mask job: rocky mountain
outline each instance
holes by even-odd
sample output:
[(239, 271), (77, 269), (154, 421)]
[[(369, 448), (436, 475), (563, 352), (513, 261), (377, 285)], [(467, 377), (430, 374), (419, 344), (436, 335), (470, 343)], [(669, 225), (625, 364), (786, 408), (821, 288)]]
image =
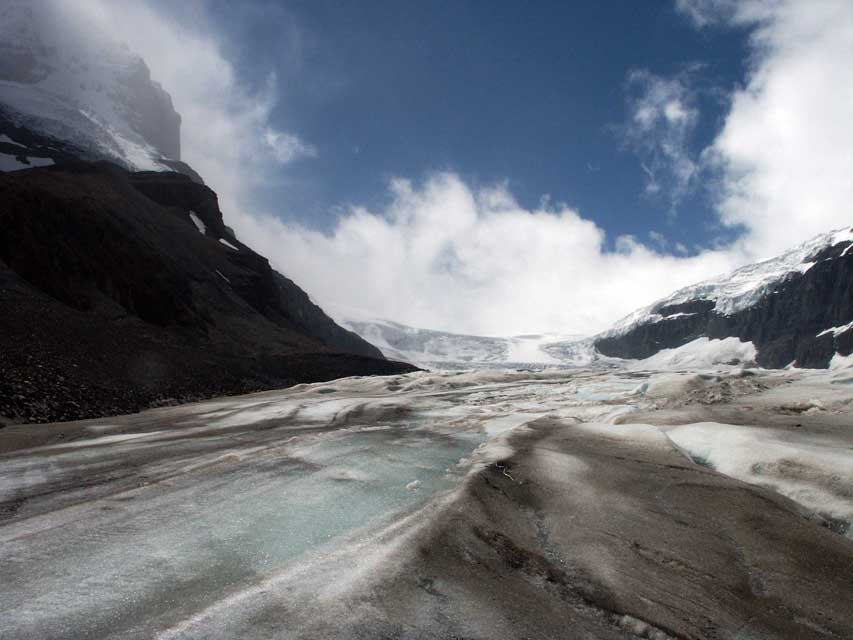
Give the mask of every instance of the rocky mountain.
[(0, 4), (0, 226), (0, 422), (53, 421), (131, 412), (156, 404), (264, 389), (353, 375), (396, 373), (414, 369), (410, 365), (387, 361), (379, 350), (334, 322), (297, 285), (273, 270), (267, 260), (242, 243), (225, 224), (216, 194), (180, 158), (180, 119), (167, 92), (151, 79), (144, 60), (82, 23), (60, 3), (6, 0)]
[(180, 116), (174, 109), (170, 95), (153, 80), (143, 59), (102, 32), (86, 15), (54, 1), (5, 0), (0, 5), (0, 125), (4, 132), (0, 140), (0, 169), (5, 171), (66, 161), (70, 158), (89, 160), (108, 160), (130, 170), (178, 170), (201, 180), (190, 168), (180, 161)]
[(792, 364), (797, 367), (824, 368), (840, 363), (853, 352), (853, 228), (844, 228), (817, 237), (775, 258), (741, 268), (728, 275), (679, 290), (670, 296), (632, 314), (593, 341), (596, 350), (603, 355), (624, 358), (645, 359), (663, 350), (680, 347), (701, 338), (720, 339), (734, 337), (754, 345), (758, 364), (768, 368), (781, 368)]
[(15, 421), (59, 420), (134, 411), (157, 403), (235, 393), (345, 376), (406, 371), (413, 367), (385, 360), (379, 350), (333, 322), (300, 288), (270, 267), (267, 260), (241, 243), (225, 226), (214, 191), (177, 173), (132, 173), (109, 163), (79, 163), (0, 174), (0, 317), (0, 415)]
[(535, 367), (576, 366), (589, 363), (593, 357), (591, 344), (586, 344), (586, 348), (581, 348), (580, 337), (543, 334), (502, 337), (475, 336), (410, 327), (393, 321), (372, 319), (352, 320), (344, 313), (336, 313), (339, 322), (381, 350), (386, 357), (413, 363), (423, 367), (444, 369), (473, 368)]

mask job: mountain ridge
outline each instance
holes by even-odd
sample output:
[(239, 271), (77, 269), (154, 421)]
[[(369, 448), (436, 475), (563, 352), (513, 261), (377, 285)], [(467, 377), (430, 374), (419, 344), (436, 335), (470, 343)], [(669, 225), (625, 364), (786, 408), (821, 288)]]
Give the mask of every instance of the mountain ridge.
[(13, 421), (51, 421), (131, 412), (159, 403), (239, 393), (353, 375), (410, 371), (412, 366), (385, 360), (379, 350), (333, 322), (300, 288), (270, 267), (268, 261), (241, 243), (225, 228), (214, 192), (177, 173), (131, 173), (113, 164), (78, 162), (0, 175), (0, 278), (0, 414)]
[[(682, 288), (673, 293), (624, 317), (609, 329), (593, 336), (536, 336), (534, 340), (524, 340), (525, 336), (502, 338), (458, 334), (410, 327), (390, 320), (379, 320), (333, 308), (340, 322), (380, 348), (386, 356), (408, 359), (421, 365), (440, 368), (514, 366), (585, 366), (595, 363), (609, 363), (611, 359), (665, 361), (660, 352), (680, 349), (695, 341), (717, 341), (703, 346), (699, 342), (682, 356), (705, 350), (708, 362), (742, 351), (755, 352), (755, 363), (766, 368), (783, 368), (790, 365), (806, 368), (825, 368), (837, 365), (853, 353), (853, 227), (845, 227), (819, 235), (772, 258), (744, 266), (729, 273)], [(513, 358), (510, 354), (513, 343), (523, 344), (534, 357)], [(718, 344), (731, 338), (750, 344), (738, 348), (730, 341)], [(670, 354), (677, 362), (680, 354)]]
[(758, 365), (770, 368), (783, 368), (790, 365), (807, 368), (828, 368), (836, 354), (844, 358), (853, 352), (853, 332), (848, 325), (853, 318), (853, 228), (845, 227), (815, 237), (771, 259), (745, 266), (724, 276), (683, 288), (664, 298), (627, 316), (593, 340), (596, 350), (606, 356), (635, 359), (649, 358), (664, 349), (677, 348), (699, 338), (721, 339), (731, 337), (755, 343)]

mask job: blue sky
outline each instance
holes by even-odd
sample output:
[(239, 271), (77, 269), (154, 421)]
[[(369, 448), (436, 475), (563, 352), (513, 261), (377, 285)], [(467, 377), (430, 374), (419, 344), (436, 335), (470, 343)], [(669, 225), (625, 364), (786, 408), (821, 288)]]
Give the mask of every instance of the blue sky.
[(822, 232), (850, 224), (849, 202), (853, 201), (853, 42), (853, 4), (848, 0), (670, 0), (533, 3), (443, 1), (383, 2), (167, 0), (74, 0), (107, 21), (108, 29), (144, 57), (181, 112), (184, 157), (218, 193), (225, 217), (236, 233), (336, 317), (379, 317), (421, 327), (488, 335), (548, 332), (592, 334), (679, 288), (779, 253)]
[(544, 195), (572, 206), (607, 230), (610, 242), (625, 232), (643, 238), (652, 230), (694, 249), (733, 235), (716, 222), (702, 184), (697, 182), (674, 208), (666, 190), (655, 195), (644, 192), (647, 178), (637, 153), (625, 144), (623, 129), (628, 116), (629, 74), (641, 68), (665, 77), (699, 66), (690, 74), (700, 118), (688, 141), (692, 150), (705, 148), (722, 125), (727, 106), (724, 96), (745, 79), (745, 29), (698, 29), (668, 1), (541, 2), (537, 3), (440, 1), (420, 2), (336, 2), (323, 0), (239, 3), (219, 1), (208, 4), (208, 14), (240, 76), (259, 90), (275, 72), (281, 99), (271, 117), (272, 124), (295, 132), (318, 152), (295, 163), (259, 193), (266, 207), (287, 203), (280, 215), (319, 229), (330, 229), (342, 203), (358, 203), (374, 209), (388, 200), (386, 185), (391, 176), (403, 176), (416, 180), (437, 170), (452, 170), (473, 186), (505, 181), (521, 205), (533, 208)]

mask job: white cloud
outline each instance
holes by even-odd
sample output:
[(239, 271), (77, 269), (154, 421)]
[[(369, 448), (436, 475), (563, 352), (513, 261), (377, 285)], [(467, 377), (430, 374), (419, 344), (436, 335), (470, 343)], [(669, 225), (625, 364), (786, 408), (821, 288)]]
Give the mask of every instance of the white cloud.
[(315, 156), (316, 154), (314, 147), (303, 142), (295, 135), (278, 131), (269, 127), (265, 127), (263, 134), (263, 140), (275, 159), (280, 164), (286, 164), (302, 156)]
[(528, 211), (517, 204), (504, 185), (475, 192), (452, 173), (435, 175), (420, 186), (399, 179), (391, 183), (392, 203), (381, 213), (354, 208), (342, 216), (333, 232), (328, 235), (283, 223), (272, 217), (245, 217), (238, 225), (258, 249), (275, 259), (296, 282), (309, 284), (309, 291), (321, 304), (363, 310), (412, 325), (483, 334), (509, 334), (548, 330), (583, 333), (604, 329), (611, 321), (678, 287), (731, 268), (739, 261), (731, 251), (710, 251), (694, 258), (678, 258), (654, 252), (627, 235), (616, 239), (616, 252), (605, 252), (603, 230), (568, 206), (542, 207)]
[(697, 171), (697, 165), (692, 157), (689, 142), (698, 120), (699, 113), (694, 104), (693, 92), (690, 86), (690, 77), (695, 69), (690, 69), (672, 78), (665, 78), (645, 70), (635, 70), (628, 75), (628, 121), (622, 129), (626, 141), (641, 159), (640, 165), (647, 177), (645, 190), (647, 194), (653, 195), (663, 193), (668, 197), (672, 213), (687, 192)]
[[(853, 70), (853, 4), (846, 0), (738, 2), (692, 0), (678, 3), (702, 27), (726, 23), (751, 28), (751, 68), (744, 87), (735, 91), (722, 130), (702, 159), (719, 170), (719, 216), (724, 224), (745, 229), (738, 242), (686, 257), (661, 256), (628, 237), (617, 238), (615, 254), (602, 250), (602, 232), (571, 209), (525, 211), (516, 205), (496, 209), (453, 176), (442, 176), (417, 189), (399, 189), (392, 210), (375, 215), (359, 209), (344, 217), (332, 235), (309, 234), (297, 228), (278, 226), (273, 233), (293, 255), (281, 263), (323, 301), (344, 303), (413, 324), (466, 331), (499, 333), (538, 330), (592, 331), (665, 292), (747, 261), (768, 257), (828, 229), (851, 224), (853, 190)], [(671, 80), (639, 71), (631, 79), (637, 92), (630, 112), (637, 146), (644, 154), (650, 190), (668, 188), (675, 202), (695, 178), (698, 162), (691, 157), (687, 142), (698, 117), (691, 91), (689, 71)], [(687, 254), (686, 246), (675, 245), (676, 254)], [(501, 198), (512, 200), (504, 188)]]
[[(729, 21), (752, 28), (753, 67), (745, 86), (733, 94), (730, 111), (722, 130), (705, 157), (722, 171), (719, 212), (726, 225), (742, 225), (747, 230), (743, 245), (754, 255), (768, 256), (822, 231), (850, 224), (853, 219), (853, 72), (853, 1), (831, 0), (762, 2), (743, 0), (729, 16)], [(720, 3), (694, 0), (690, 4), (699, 11)]]
[(657, 231), (651, 230), (648, 234), (651, 241), (657, 246), (662, 249), (665, 249), (668, 244), (666, 237), (661, 233)]

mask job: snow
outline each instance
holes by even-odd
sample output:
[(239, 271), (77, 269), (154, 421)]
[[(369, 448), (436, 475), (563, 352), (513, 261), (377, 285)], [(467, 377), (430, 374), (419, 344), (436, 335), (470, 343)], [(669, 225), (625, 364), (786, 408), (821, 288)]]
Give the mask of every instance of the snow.
[(690, 342), (677, 348), (662, 350), (650, 357), (632, 364), (633, 368), (661, 370), (678, 369), (707, 369), (729, 364), (738, 365), (754, 363), (757, 353), (756, 349), (752, 342), (743, 342), (734, 336), (723, 339), (710, 339), (703, 337)]
[(55, 163), (52, 159), (48, 158), (27, 157), (27, 163), (21, 162), (16, 156), (3, 153), (0, 153), (0, 171), (9, 172), (54, 165)]
[(161, 159), (162, 155), (135, 129), (142, 116), (128, 89), (142, 71), (144, 63), (140, 57), (130, 52), (78, 12), (79, 23), (65, 24), (49, 3), (36, 3), (7, 0), (6, 14), (0, 28), (0, 42), (34, 61), (31, 74), (21, 82), (0, 81), (0, 94), (13, 122), (83, 150), (85, 159), (109, 158), (136, 170), (171, 170)]
[(788, 273), (805, 273), (814, 265), (806, 260), (821, 250), (839, 243), (853, 240), (853, 229), (845, 227), (818, 236), (774, 258), (742, 267), (728, 274), (680, 289), (668, 297), (636, 311), (619, 321), (609, 330), (598, 337), (606, 337), (623, 335), (640, 325), (661, 321), (665, 318), (656, 311), (662, 307), (697, 300), (715, 301), (714, 311), (723, 315), (729, 315), (753, 305)]
[(31, 165), (19, 161), (15, 156), (2, 153), (0, 153), (0, 171), (6, 172), (32, 168)]
[(16, 142), (4, 134), (0, 134), (0, 143), (5, 143), (24, 148), (28, 148), (26, 146)]
[(198, 216), (194, 211), (189, 211), (189, 216), (192, 221), (198, 230), (202, 235), (206, 235), (206, 226), (202, 220)]
[[(648, 391), (660, 381), (677, 395), (674, 380), (692, 376), (667, 372), (642, 375), (623, 368), (610, 370), (552, 369), (533, 371), (420, 372), (392, 377), (354, 377), (234, 398), (225, 398), (100, 421), (26, 428), (74, 429), (75, 441), (0, 455), (0, 502), (18, 505), (0, 524), (0, 609), (4, 610), (3, 631), (10, 637), (107, 637), (121, 620), (121, 637), (150, 637), (152, 629), (168, 630), (165, 637), (222, 636), (222, 623), (248, 612), (259, 600), (290, 598), (323, 562), (336, 585), (356, 582), (366, 569), (360, 559), (389, 549), (381, 532), (417, 517), (428, 523), (433, 509), (466, 481), (468, 472), (512, 455), (512, 433), (540, 417), (564, 420), (560, 428), (583, 430), (601, 438), (623, 439), (644, 447), (674, 447), (728, 475), (774, 489), (813, 510), (842, 519), (853, 519), (853, 462), (847, 448), (827, 437), (704, 422), (668, 427), (629, 423), (631, 414), (656, 406)], [(765, 374), (820, 382), (832, 378), (828, 372)], [(811, 387), (792, 393), (792, 385), (780, 385), (782, 397), (813, 396)], [(578, 490), (595, 469), (578, 460)], [(824, 384), (839, 402), (846, 399), (845, 388)], [(211, 620), (210, 628), (193, 627), (203, 613)], [(257, 634), (228, 634), (237, 637), (262, 637), (269, 629), (256, 627)]]
[(158, 431), (151, 432), (107, 435), (88, 439), (74, 441), (45, 447), (45, 449), (55, 449), (72, 448), (87, 447), (111, 444), (119, 442), (136, 441), (159, 437), (162, 434), (168, 432)]
[(853, 520), (853, 497), (847, 489), (853, 484), (853, 456), (834, 440), (810, 436), (802, 436), (766, 428), (703, 422), (676, 427), (666, 431), (667, 436), (679, 447), (696, 460), (709, 464), (717, 471), (749, 483), (767, 486), (816, 512), (849, 522)]
[(561, 361), (544, 351), (542, 347), (560, 340), (560, 338), (553, 335), (535, 335), (531, 336), (520, 336), (507, 339), (508, 352), (507, 357), (507, 362), (555, 365), (560, 365)]
[(474, 366), (478, 363), (494, 363), (506, 361), (508, 352), (507, 344), (500, 339), (486, 337), (462, 335), (414, 328), (390, 321), (378, 320), (363, 322), (344, 320), (343, 326), (353, 331), (378, 348), (389, 358), (426, 366), (460, 364), (466, 366)]
[(227, 240), (223, 238), (220, 238), (219, 241), (220, 243), (229, 248), (236, 251), (239, 251), (239, 249)]
[[(342, 326), (356, 333), (381, 350), (386, 357), (412, 363), (424, 367), (464, 368), (533, 366), (537, 367), (578, 366), (577, 352), (562, 351), (566, 346), (577, 341), (580, 337), (555, 334), (535, 334), (505, 337), (467, 335), (412, 327), (388, 320), (372, 319), (366, 314), (353, 314), (361, 319), (354, 320), (349, 310), (343, 312), (331, 306), (329, 311)], [(591, 359), (585, 359), (582, 364), (587, 364)], [(592, 354), (591, 345), (586, 353)]]
[(832, 370), (853, 368), (853, 353), (846, 356), (841, 355), (840, 353), (836, 353), (831, 360), (828, 368)]
[(50, 158), (27, 157), (27, 161), (29, 162), (31, 167), (42, 167), (51, 166), (55, 164), (54, 160)]
[(543, 417), (548, 414), (542, 413), (516, 413), (493, 418), (483, 424), (484, 431), (490, 436), (498, 435), (514, 429), (535, 420)]
[(845, 333), (853, 328), (853, 320), (847, 324), (842, 326), (832, 327), (822, 331), (818, 333), (816, 337), (820, 337), (827, 334), (831, 333), (833, 337), (837, 337), (842, 334)]

